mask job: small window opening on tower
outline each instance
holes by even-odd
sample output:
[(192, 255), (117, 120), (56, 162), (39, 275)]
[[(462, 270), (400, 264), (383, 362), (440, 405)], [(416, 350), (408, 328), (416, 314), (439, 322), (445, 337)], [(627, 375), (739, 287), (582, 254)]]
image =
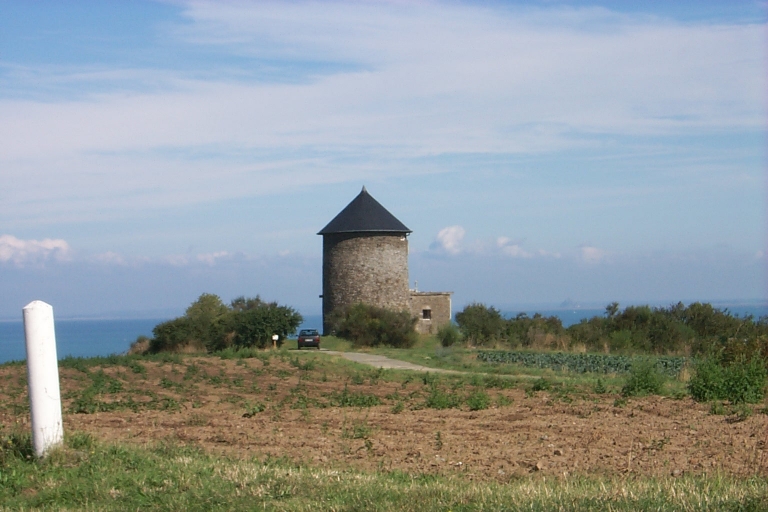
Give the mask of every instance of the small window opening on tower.
[(423, 309), (422, 312), (422, 319), (429, 320), (431, 320), (431, 309)]

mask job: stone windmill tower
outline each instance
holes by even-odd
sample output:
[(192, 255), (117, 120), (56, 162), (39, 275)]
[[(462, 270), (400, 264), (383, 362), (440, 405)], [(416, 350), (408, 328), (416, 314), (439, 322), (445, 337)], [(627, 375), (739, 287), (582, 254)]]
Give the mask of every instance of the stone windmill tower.
[(359, 195), (319, 232), (323, 237), (323, 331), (329, 333), (329, 316), (336, 309), (362, 302), (370, 305), (396, 310), (410, 310), (410, 298), (408, 264), (408, 246), (407, 235), (412, 232), (380, 204), (363, 188)]

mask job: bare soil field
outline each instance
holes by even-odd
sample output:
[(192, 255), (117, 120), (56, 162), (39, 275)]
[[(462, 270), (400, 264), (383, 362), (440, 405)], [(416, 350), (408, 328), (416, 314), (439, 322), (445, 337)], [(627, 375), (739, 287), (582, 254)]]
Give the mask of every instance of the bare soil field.
[[(173, 356), (163, 362), (124, 358), (96, 365), (80, 361), (65, 363), (60, 371), (66, 432), (88, 432), (101, 441), (140, 444), (166, 442), (195, 445), (209, 451), (251, 458), (283, 458), (312, 465), (418, 473), (461, 473), (471, 479), (505, 481), (531, 472), (545, 475), (628, 474), (663, 476), (720, 471), (740, 476), (768, 470), (766, 439), (768, 419), (760, 404), (752, 415), (732, 416), (711, 414), (709, 405), (695, 403), (689, 398), (649, 397), (624, 400), (615, 394), (596, 394), (580, 390), (532, 391), (529, 382), (512, 382), (512, 387), (465, 377), (365, 369), (329, 355), (285, 355), (246, 359), (222, 359), (217, 357)], [(0, 366), (0, 424), (5, 428), (28, 428), (29, 416), (24, 365)], [(470, 409), (468, 397), (476, 392), (487, 397), (486, 408)]]

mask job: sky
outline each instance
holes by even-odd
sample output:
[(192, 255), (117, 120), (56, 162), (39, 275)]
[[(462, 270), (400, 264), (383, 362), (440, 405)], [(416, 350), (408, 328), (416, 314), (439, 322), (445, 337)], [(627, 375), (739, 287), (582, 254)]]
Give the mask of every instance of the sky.
[(202, 293), (216, 293), (226, 302), (241, 295), (274, 300), (312, 316), (321, 313), (322, 241), (316, 234), (364, 187), (410, 229), (410, 285), (423, 291), (453, 291), (454, 312), (475, 301), (505, 309), (583, 305), (768, 300), (768, 182), (768, 4), (764, 1), (451, 1), (129, 2), (0, 0), (0, 319), (17, 319), (30, 300), (45, 300), (60, 316), (176, 316)]

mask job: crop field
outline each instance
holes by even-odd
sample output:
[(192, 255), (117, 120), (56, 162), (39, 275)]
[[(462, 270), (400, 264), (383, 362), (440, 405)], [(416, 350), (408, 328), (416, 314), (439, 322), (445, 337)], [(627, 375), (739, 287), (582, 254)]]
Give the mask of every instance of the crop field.
[[(212, 477), (226, 481), (209, 492), (232, 488), (230, 497), (251, 496), (250, 505), (278, 509), (298, 509), (354, 491), (361, 501), (332, 501), (337, 509), (378, 508), (375, 503), (409, 509), (408, 492), (435, 492), (432, 510), (519, 507), (541, 500), (542, 511), (560, 503), (625, 503), (628, 511), (642, 500), (664, 497), (657, 510), (733, 509), (734, 503), (753, 503), (757, 511), (766, 503), (766, 416), (763, 404), (738, 408), (695, 403), (688, 397), (654, 396), (624, 399), (612, 383), (599, 390), (578, 381), (476, 374), (442, 375), (366, 368), (323, 353), (284, 351), (198, 356), (119, 357), (63, 360), (60, 369), (68, 455), (61, 455), (65, 467), (84, 468), (90, 454), (108, 454), (118, 450), (144, 450), (141, 461), (165, 451), (192, 466), (207, 463)], [(17, 461), (14, 471), (38, 467), (22, 480), (9, 480), (9, 456), (29, 429), (25, 366), (18, 364), (0, 365), (0, 434), (4, 443), (0, 479), (0, 503), (15, 503), (20, 507), (55, 507), (68, 481), (45, 475), (45, 463)], [(91, 491), (97, 509), (136, 505), (121, 501), (140, 476), (128, 471)], [(278, 499), (258, 478), (283, 474), (285, 496)], [(191, 502), (164, 502), (161, 496), (144, 507), (188, 508)], [(530, 501), (511, 496), (510, 489), (526, 485)], [(384, 500), (362, 482), (389, 489), (392, 495)], [(307, 497), (299, 482), (316, 483), (319, 494)], [(138, 495), (160, 494), (161, 482), (146, 486)], [(335, 482), (334, 492), (316, 480), (330, 478)], [(83, 504), (70, 496), (70, 509)], [(676, 492), (688, 493), (688, 499), (673, 498)]]
[[(640, 356), (630, 356), (603, 354), (571, 353), (548, 353), (524, 351), (478, 351), (477, 358), (483, 362), (493, 363), (519, 364), (523, 366), (559, 370), (566, 370), (571, 372), (582, 373), (624, 374), (629, 372), (634, 362), (644, 358)], [(672, 377), (677, 377), (688, 362), (688, 358), (669, 356), (657, 356), (653, 358), (657, 371)]]

